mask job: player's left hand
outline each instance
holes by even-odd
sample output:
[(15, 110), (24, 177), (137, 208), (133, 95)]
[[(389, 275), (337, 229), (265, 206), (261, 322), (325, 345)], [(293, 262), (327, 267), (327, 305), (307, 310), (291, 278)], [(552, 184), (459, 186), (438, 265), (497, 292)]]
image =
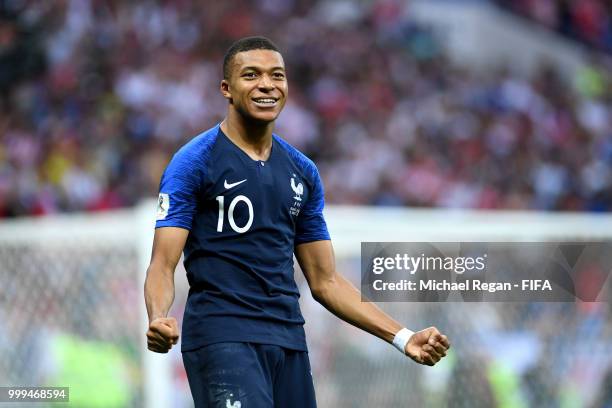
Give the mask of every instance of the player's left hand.
[(445, 335), (441, 334), (437, 328), (433, 327), (428, 328), (414, 333), (410, 338), (405, 348), (405, 354), (408, 356), (414, 361), (420, 364), (432, 366), (434, 365), (447, 354), (447, 351), (450, 347), (450, 343)]

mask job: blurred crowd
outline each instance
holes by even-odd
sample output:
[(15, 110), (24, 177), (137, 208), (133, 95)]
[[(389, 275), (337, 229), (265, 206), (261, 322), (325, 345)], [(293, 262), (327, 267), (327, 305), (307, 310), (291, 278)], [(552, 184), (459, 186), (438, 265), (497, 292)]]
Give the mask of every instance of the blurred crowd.
[(511, 8), (517, 12), (527, 16), (546, 26), (567, 36), (572, 37), (589, 45), (608, 52), (612, 52), (612, 2), (605, 0), (496, 0), (501, 4)]
[(156, 195), (161, 172), (178, 146), (222, 119), (227, 106), (218, 91), (224, 50), (237, 38), (255, 33), (267, 35), (283, 49), (290, 83), (290, 99), (278, 122), (277, 132), (316, 161), (324, 179), (327, 203), (478, 208), (608, 211), (612, 208), (612, 72), (603, 65), (586, 66), (576, 78), (561, 78), (550, 63), (529, 78), (514, 74), (509, 66), (484, 75), (454, 66), (443, 56), (441, 43), (431, 31), (410, 20), (410, 2), (396, 0), (348, 1), (271, 0), (216, 2), (177, 1), (67, 0), (42, 2), (27, 0), (3, 3), (0, 30), (0, 217), (46, 214), (67, 211), (94, 211), (133, 205), (138, 199)]

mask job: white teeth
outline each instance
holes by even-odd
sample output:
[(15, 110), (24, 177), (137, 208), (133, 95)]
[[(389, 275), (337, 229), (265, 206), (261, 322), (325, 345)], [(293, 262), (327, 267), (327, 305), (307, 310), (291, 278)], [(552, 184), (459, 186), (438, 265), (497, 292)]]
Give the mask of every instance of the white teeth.
[(272, 104), (276, 102), (274, 99), (266, 98), (258, 98), (253, 100), (258, 103), (271, 104)]

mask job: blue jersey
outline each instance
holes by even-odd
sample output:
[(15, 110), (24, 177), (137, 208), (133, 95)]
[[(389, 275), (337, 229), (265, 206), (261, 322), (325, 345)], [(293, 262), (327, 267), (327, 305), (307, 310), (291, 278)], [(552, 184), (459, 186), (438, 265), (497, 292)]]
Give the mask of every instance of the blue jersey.
[(218, 342), (247, 342), (277, 345), (296, 350), (306, 350), (303, 318), (298, 304), (299, 292), (294, 279), (293, 251), (296, 244), (330, 239), (322, 213), (324, 202), (322, 184), (316, 167), (311, 160), (274, 134), (272, 148), (268, 161), (253, 160), (237, 146), (217, 126), (193, 138), (177, 152), (161, 178), (156, 227), (178, 227), (190, 230), (184, 250), (184, 261), (190, 288), (184, 315), (182, 334), (182, 350), (187, 351)]

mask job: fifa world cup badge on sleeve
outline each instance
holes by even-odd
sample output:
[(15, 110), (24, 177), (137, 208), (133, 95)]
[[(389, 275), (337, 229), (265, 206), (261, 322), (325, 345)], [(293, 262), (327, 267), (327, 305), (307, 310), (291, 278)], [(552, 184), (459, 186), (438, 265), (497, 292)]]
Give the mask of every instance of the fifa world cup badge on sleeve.
[(156, 220), (164, 220), (168, 214), (168, 212), (170, 205), (169, 199), (169, 195), (164, 193), (160, 193), (159, 195), (156, 216)]

